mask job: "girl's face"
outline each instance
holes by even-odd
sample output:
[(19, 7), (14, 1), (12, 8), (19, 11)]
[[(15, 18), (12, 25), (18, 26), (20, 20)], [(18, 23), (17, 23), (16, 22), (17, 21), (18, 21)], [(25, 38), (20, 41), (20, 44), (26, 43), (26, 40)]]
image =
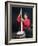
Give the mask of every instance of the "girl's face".
[(26, 20), (28, 16), (25, 14), (24, 17)]

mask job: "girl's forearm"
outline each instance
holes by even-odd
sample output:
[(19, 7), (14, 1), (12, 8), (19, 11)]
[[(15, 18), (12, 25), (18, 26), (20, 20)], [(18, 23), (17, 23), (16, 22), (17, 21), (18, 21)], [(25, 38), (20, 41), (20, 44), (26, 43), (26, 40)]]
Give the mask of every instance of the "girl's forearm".
[(23, 21), (24, 21), (23, 17), (22, 20)]

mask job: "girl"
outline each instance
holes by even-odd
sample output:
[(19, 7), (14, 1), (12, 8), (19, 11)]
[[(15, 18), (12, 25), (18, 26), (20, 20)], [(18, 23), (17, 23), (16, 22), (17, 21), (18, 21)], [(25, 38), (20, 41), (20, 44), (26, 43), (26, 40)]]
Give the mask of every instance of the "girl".
[(17, 34), (24, 34), (25, 37), (25, 30), (26, 32), (31, 30), (30, 29), (31, 24), (30, 20), (27, 15), (27, 13), (24, 14), (24, 19), (22, 18), (21, 20), (21, 15), (19, 13), (19, 16), (17, 18), (18, 26), (22, 20), (23, 28), (22, 26), (22, 31), (18, 31)]

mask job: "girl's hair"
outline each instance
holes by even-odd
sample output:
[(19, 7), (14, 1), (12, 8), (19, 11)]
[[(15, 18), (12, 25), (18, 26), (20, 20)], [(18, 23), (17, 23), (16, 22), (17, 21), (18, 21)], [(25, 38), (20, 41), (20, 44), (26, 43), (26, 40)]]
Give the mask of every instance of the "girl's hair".
[(30, 14), (26, 12), (25, 14), (24, 12), (24, 16), (26, 14), (30, 20), (29, 14), (30, 16)]
[(26, 14), (28, 17), (28, 13), (26, 13), (28, 12), (24, 13), (24, 16)]

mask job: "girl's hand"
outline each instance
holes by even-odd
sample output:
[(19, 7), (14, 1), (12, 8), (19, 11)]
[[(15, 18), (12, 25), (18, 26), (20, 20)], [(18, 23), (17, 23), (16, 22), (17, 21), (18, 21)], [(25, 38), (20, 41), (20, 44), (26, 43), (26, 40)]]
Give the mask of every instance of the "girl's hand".
[(21, 17), (21, 21), (24, 21), (23, 17), (22, 19)]

